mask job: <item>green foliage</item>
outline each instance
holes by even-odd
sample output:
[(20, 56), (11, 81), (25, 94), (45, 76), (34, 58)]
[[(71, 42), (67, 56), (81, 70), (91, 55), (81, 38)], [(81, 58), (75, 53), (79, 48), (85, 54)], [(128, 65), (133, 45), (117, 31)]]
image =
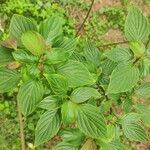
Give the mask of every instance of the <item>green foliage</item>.
[[(150, 72), (147, 71), (150, 67), (146, 65), (146, 67), (141, 65), (145, 60), (149, 62), (149, 48), (147, 45), (149, 33), (149, 24), (147, 20), (137, 8), (133, 8), (127, 17), (125, 27), (125, 36), (129, 42), (127, 48), (123, 47), (117, 47), (103, 53), (90, 41), (83, 43), (83, 48), (80, 44), (80, 38), (65, 34), (63, 17), (59, 15), (52, 15), (46, 20), (39, 23), (40, 27), (35, 26), (34, 22), (20, 15), (13, 15), (10, 26), (10, 35), (17, 40), (17, 49), (4, 44), (9, 52), (6, 54), (2, 47), (1, 54), (4, 58), (1, 62), (2, 66), (0, 69), (0, 93), (9, 92), (17, 92), (17, 99), (19, 103), (19, 107), (25, 118), (30, 118), (34, 111), (38, 114), (36, 119), (40, 117), (36, 125), (35, 132), (35, 139), (34, 146), (38, 148), (57, 135), (62, 138), (63, 141), (54, 146), (54, 150), (75, 150), (79, 149), (84, 150), (109, 149), (118, 150), (125, 149), (128, 141), (148, 142), (148, 135), (142, 126), (149, 126), (149, 108), (140, 104), (140, 97), (149, 98), (149, 82), (144, 81), (143, 76), (148, 76)], [(34, 124), (28, 124), (29, 128), (34, 130)], [(119, 111), (122, 106), (124, 108), (122, 113), (118, 113), (117, 107)], [(13, 59), (15, 66), (10, 67)], [(137, 97), (135, 102), (133, 97)], [(134, 24), (136, 28), (132, 29)]]

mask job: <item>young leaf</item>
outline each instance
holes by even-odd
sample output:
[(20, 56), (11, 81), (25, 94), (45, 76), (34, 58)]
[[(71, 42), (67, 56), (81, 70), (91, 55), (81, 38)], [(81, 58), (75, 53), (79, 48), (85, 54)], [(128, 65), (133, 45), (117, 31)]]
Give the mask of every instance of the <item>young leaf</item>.
[(12, 53), (14, 58), (18, 61), (21, 62), (30, 63), (37, 62), (38, 61), (38, 57), (37, 57), (33, 55), (29, 52), (25, 50), (21, 49), (20, 49), (16, 51), (15, 51)]
[(114, 48), (111, 50), (105, 53), (105, 54), (107, 57), (109, 59), (115, 62), (120, 62), (127, 61), (131, 60), (133, 56), (132, 55), (132, 54), (129, 49), (125, 48), (117, 47), (119, 48)]
[(77, 119), (77, 124), (80, 130), (86, 135), (92, 138), (95, 138), (106, 137), (107, 132), (106, 125), (104, 118), (98, 109), (98, 108), (89, 104), (84, 104), (80, 106)]
[(97, 146), (95, 142), (93, 141), (95, 140), (89, 139), (83, 144), (83, 147), (82, 145), (81, 150), (97, 150)]
[(7, 49), (0, 46), (0, 67), (8, 64), (8, 63), (13, 61), (14, 60), (12, 56), (11, 51), (10, 51)]
[(21, 40), (23, 44), (27, 49), (28, 50), (33, 54), (39, 56), (43, 54), (45, 51), (46, 53), (47, 48), (46, 44), (43, 38), (39, 33), (33, 31), (30, 31), (23, 33), (23, 36), (22, 34)]
[(10, 27), (9, 32), (10, 30), (10, 36), (15, 38), (19, 43), (16, 44), (20, 44), (20, 41), (22, 34), (26, 32), (31, 30), (32, 31), (37, 31), (37, 28), (35, 24), (29, 19), (23, 16), (15, 14), (15, 16), (14, 14), (11, 20)]
[(131, 9), (130, 9), (126, 20), (125, 27), (125, 34), (126, 38), (130, 41), (137, 41), (146, 42), (148, 39), (149, 33), (150, 35), (149, 23), (147, 19), (147, 18), (144, 17), (139, 9), (135, 7), (131, 7)]
[(99, 66), (100, 64), (100, 52), (92, 43), (88, 42), (85, 44), (84, 51), (84, 55), (87, 61), (91, 62), (92, 63), (96, 66)]
[(13, 88), (17, 87), (18, 84), (20, 80), (20, 76), (18, 72), (13, 70), (11, 70), (4, 68), (0, 68), (0, 93), (8, 92), (12, 90)]
[(66, 142), (62, 142), (58, 144), (51, 150), (79, 150), (79, 147), (78, 147)]
[(46, 142), (56, 135), (60, 127), (61, 123), (60, 117), (59, 116), (57, 112), (57, 110), (52, 110), (45, 112), (41, 117), (38, 122), (36, 127), (35, 134), (35, 145), (36, 147)]
[(146, 98), (150, 98), (150, 82), (142, 84), (139, 88), (135, 90), (135, 93), (140, 96)]
[(70, 60), (65, 63), (65, 64), (58, 66), (58, 73), (59, 73), (65, 76), (68, 81), (69, 87), (76, 87), (80, 86), (89, 85), (93, 84), (95, 81), (95, 79), (94, 78), (83, 64), (77, 61)]
[(145, 131), (142, 127), (135, 123), (124, 123), (123, 125), (122, 123), (123, 132), (128, 139), (132, 141), (139, 141), (146, 142), (148, 139), (147, 135)]
[(72, 123), (76, 120), (77, 116), (78, 111), (77, 113), (78, 107), (75, 103), (74, 103), (70, 101), (65, 102), (62, 106), (61, 111), (62, 116), (62, 120), (65, 125), (68, 125)]
[(71, 96), (71, 100), (76, 103), (81, 103), (86, 101), (91, 98), (96, 98), (94, 99), (102, 97), (101, 96), (101, 95), (96, 89), (89, 87), (81, 87), (76, 89), (72, 92)]
[(39, 103), (39, 107), (45, 109), (49, 110), (53, 110), (57, 109), (61, 106), (62, 102), (62, 100), (57, 96), (54, 95), (46, 97)]
[(69, 58), (69, 53), (65, 50), (67, 49), (58, 48), (54, 48), (56, 49), (52, 49), (52, 51), (48, 52), (47, 53), (45, 57), (46, 58), (46, 62), (44, 63), (51, 65), (51, 64), (55, 64), (65, 61)]
[(53, 91), (56, 95), (65, 96), (67, 93), (68, 87), (68, 83), (65, 77), (61, 75), (57, 74), (52, 74), (50, 75), (46, 74), (45, 76), (48, 81), (48, 82), (50, 85)]
[(106, 92), (111, 93), (117, 93), (126, 92), (132, 89), (136, 84), (139, 79), (139, 71), (137, 67), (130, 65), (132, 64), (126, 63), (127, 64), (122, 63), (118, 65), (113, 71), (110, 78), (110, 82), (108, 87), (108, 91)]
[(44, 91), (42, 83), (38, 81), (37, 81), (30, 80), (26, 82), (20, 87), (17, 98), (19, 102), (19, 106), (23, 114), (26, 116), (32, 113), (35, 109), (38, 104), (42, 99)]
[(79, 146), (83, 141), (84, 137), (84, 134), (77, 128), (64, 128), (66, 129), (62, 129), (59, 133), (59, 134), (63, 140), (64, 141), (71, 144), (75, 146)]

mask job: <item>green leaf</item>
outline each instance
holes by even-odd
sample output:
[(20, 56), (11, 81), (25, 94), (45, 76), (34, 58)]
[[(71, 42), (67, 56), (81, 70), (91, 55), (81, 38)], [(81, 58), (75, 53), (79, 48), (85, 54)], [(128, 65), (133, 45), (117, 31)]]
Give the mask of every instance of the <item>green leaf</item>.
[(129, 123), (135, 123), (139, 121), (140, 119), (140, 115), (137, 113), (129, 113), (127, 114), (121, 118), (121, 122), (124, 124)]
[(75, 87), (87, 85), (91, 85), (94, 84), (95, 80), (93, 76), (92, 75), (85, 66), (81, 63), (77, 61), (70, 60), (65, 63), (65, 64), (58, 66), (58, 73), (59, 73), (65, 76), (68, 81), (69, 87)]
[(61, 111), (62, 116), (62, 120), (65, 125), (68, 125), (74, 122), (75, 122), (75, 121), (77, 117), (77, 115), (78, 111), (77, 113), (78, 107), (75, 103), (74, 103), (70, 101), (65, 102), (62, 106)]
[(141, 117), (141, 119), (144, 123), (146, 125), (149, 127), (150, 127), (150, 118), (149, 120), (150, 116), (150, 106), (138, 104), (135, 106), (136, 111), (138, 112)]
[(14, 58), (18, 61), (21, 62), (30, 63), (37, 62), (38, 61), (38, 57), (37, 57), (33, 55), (29, 52), (25, 50), (21, 49), (20, 49), (16, 51), (15, 51), (12, 53)]
[(46, 52), (47, 48), (46, 44), (43, 38), (39, 33), (33, 31), (29, 31), (24, 33), (23, 34), (21, 38), (21, 40), (23, 44), (27, 49), (28, 50), (34, 55), (40, 56), (41, 55), (45, 52)]
[(115, 62), (120, 62), (127, 61), (131, 60), (133, 56), (132, 55), (132, 54), (129, 49), (125, 48), (117, 47), (118, 48), (114, 48), (105, 53), (105, 54), (107, 57), (109, 59)]
[(133, 123), (125, 123), (123, 124), (122, 125), (124, 135), (125, 135), (129, 140), (134, 141), (146, 142), (148, 139), (147, 135), (145, 131), (142, 127), (137, 124)]
[(14, 60), (12, 56), (11, 51), (7, 49), (0, 46), (0, 67), (8, 64), (8, 63), (13, 61)]
[(58, 144), (51, 150), (79, 150), (79, 148), (78, 147), (66, 142), (62, 142)]
[(50, 83), (51, 88), (56, 95), (64, 96), (67, 95), (68, 87), (68, 83), (65, 77), (61, 75), (57, 74), (49, 74), (51, 75), (45, 74), (46, 80), (47, 78), (49, 85)]
[(57, 112), (57, 110), (52, 110), (45, 112), (41, 117), (38, 122), (36, 127), (35, 134), (35, 145), (36, 147), (46, 142), (56, 135), (60, 127), (61, 123), (60, 117), (59, 116)]
[(71, 96), (71, 100), (76, 103), (81, 103), (86, 101), (91, 98), (96, 98), (94, 99), (102, 97), (101, 96), (101, 95), (96, 89), (89, 87), (80, 87), (76, 89), (72, 92)]
[(95, 142), (93, 141), (95, 140), (89, 139), (83, 144), (83, 147), (82, 145), (81, 150), (97, 150), (97, 146)]
[(37, 81), (30, 80), (26, 82), (20, 87), (17, 98), (19, 103), (19, 106), (23, 114), (26, 116), (32, 113), (35, 109), (38, 104), (42, 99), (44, 91), (42, 83), (38, 81)]
[(146, 98), (150, 98), (150, 82), (148, 82), (143, 84), (139, 87), (139, 88), (135, 90), (135, 93), (140, 96)]
[(61, 40), (58, 44), (57, 42), (56, 48), (57, 47), (64, 49), (65, 49), (66, 52), (70, 54), (68, 55), (72, 55), (72, 53), (76, 50), (77, 44), (77, 39), (73, 38), (69, 39), (65, 39)]
[(61, 106), (62, 102), (62, 101), (58, 96), (52, 95), (50, 96), (48, 96), (43, 99), (39, 104), (38, 106), (41, 108), (49, 110), (53, 110), (57, 109)]
[(69, 53), (65, 50), (67, 49), (58, 48), (54, 48), (56, 49), (52, 49), (49, 53), (48, 51), (45, 57), (46, 58), (46, 62), (44, 63), (51, 64), (49, 65), (54, 64), (55, 64), (65, 61), (69, 58)]
[(104, 118), (98, 109), (98, 108), (89, 104), (84, 104), (82, 105), (81, 105), (78, 113), (77, 124), (80, 130), (86, 135), (92, 138), (95, 138), (106, 137), (107, 132), (106, 125)]
[(18, 72), (13, 70), (11, 70), (4, 68), (0, 68), (0, 93), (8, 92), (15, 88), (15, 86), (16, 88), (20, 80), (20, 76)]
[(54, 43), (53, 42), (60, 34), (61, 36), (62, 30), (62, 18), (58, 17), (60, 16), (52, 15), (54, 16), (51, 16), (47, 19), (45, 21), (41, 22), (39, 31), (42, 36), (46, 39), (48, 44)]
[(108, 87), (108, 91), (106, 92), (111, 93), (117, 93), (126, 92), (132, 89), (136, 84), (139, 79), (139, 71), (137, 67), (127, 63), (125, 64), (126, 63), (122, 63), (118, 65), (113, 71), (110, 78), (110, 82)]
[(118, 140), (114, 140), (114, 141), (109, 142), (103, 145), (103, 150), (125, 150), (125, 148), (123, 144), (119, 141)]
[(133, 52), (135, 56), (140, 57), (144, 54), (145, 50), (145, 47), (143, 43), (141, 42), (130, 42), (129, 45), (130, 48)]
[(150, 35), (149, 23), (147, 19), (147, 18), (144, 17), (139, 9), (135, 7), (131, 7), (129, 11), (128, 15), (126, 19), (125, 28), (125, 34), (126, 38), (130, 41), (137, 41), (146, 42), (148, 39), (149, 33)]
[(84, 55), (87, 61), (91, 62), (92, 63), (96, 66), (99, 66), (100, 64), (100, 52), (92, 43), (88, 42), (85, 44), (84, 51)]
[(22, 34), (28, 31), (37, 31), (37, 28), (35, 24), (29, 19), (23, 16), (15, 14), (15, 16), (14, 14), (11, 20), (10, 27), (9, 32), (10, 30), (10, 36), (15, 38), (16, 39), (18, 43), (16, 44), (20, 44), (20, 42)]
[(77, 128), (64, 128), (66, 129), (62, 129), (59, 133), (59, 134), (63, 140), (64, 141), (76, 146), (78, 146), (82, 143), (84, 138), (84, 134)]

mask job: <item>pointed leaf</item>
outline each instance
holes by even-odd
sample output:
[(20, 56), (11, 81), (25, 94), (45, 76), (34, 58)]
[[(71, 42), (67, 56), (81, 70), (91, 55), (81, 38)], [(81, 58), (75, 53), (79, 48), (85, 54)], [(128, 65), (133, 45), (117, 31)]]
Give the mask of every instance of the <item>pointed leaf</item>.
[(124, 133), (127, 138), (132, 141), (139, 141), (146, 142), (148, 139), (147, 135), (145, 131), (142, 127), (137, 124), (133, 123), (125, 123), (122, 125), (123, 131)]
[(111, 50), (105, 53), (105, 54), (107, 57), (109, 59), (115, 62), (118, 62), (127, 61), (131, 59), (133, 57), (132, 54), (129, 49), (125, 48), (117, 47), (119, 48), (114, 48)]
[(131, 7), (128, 14), (125, 25), (125, 34), (126, 38), (130, 41), (137, 41), (146, 42), (148, 39), (148, 37), (150, 33), (149, 24), (147, 18), (145, 18), (139, 9), (135, 7)]
[(20, 87), (17, 98), (18, 99), (20, 108), (23, 114), (26, 116), (32, 113), (35, 109), (38, 104), (42, 99), (44, 90), (43, 87), (42, 83), (37, 81), (30, 80), (26, 82)]
[(65, 76), (68, 81), (69, 87), (76, 87), (80, 86), (89, 85), (93, 84), (95, 81), (95, 79), (94, 78), (83, 64), (77, 61), (74, 61), (70, 60), (64, 64), (59, 66), (58, 68), (58, 72), (63, 75)]
[(91, 62), (92, 63), (97, 66), (101, 65), (100, 64), (100, 52), (92, 43), (88, 42), (85, 44), (84, 53), (84, 55), (87, 61)]
[(64, 96), (67, 95), (68, 85), (68, 83), (65, 77), (61, 75), (57, 74), (50, 74), (52, 75), (45, 74), (45, 76), (48, 81), (48, 82), (50, 85), (53, 91), (56, 95)]
[(77, 128), (64, 128), (66, 129), (62, 129), (59, 133), (59, 134), (63, 140), (64, 141), (76, 146), (78, 146), (82, 143), (84, 138), (84, 134)]
[(41, 117), (38, 122), (36, 127), (35, 134), (35, 145), (36, 147), (46, 142), (56, 135), (60, 127), (61, 123), (60, 117), (59, 116), (57, 112), (57, 110), (52, 110), (45, 112)]
[(113, 71), (110, 78), (110, 82), (108, 87), (108, 91), (106, 92), (111, 93), (117, 93), (126, 92), (132, 89), (136, 84), (139, 79), (139, 71), (137, 67), (127, 63), (126, 64), (122, 63), (123, 64), (119, 64)]
[(58, 17), (60, 16), (52, 15), (54, 16), (51, 16), (47, 19), (43, 21), (40, 25), (40, 27), (39, 31), (42, 36), (46, 39), (48, 44), (54, 43), (53, 42), (60, 34), (61, 36), (62, 30), (62, 18)]
[(98, 108), (89, 104), (83, 104), (85, 105), (81, 105), (78, 113), (77, 124), (80, 130), (86, 135), (90, 137), (95, 138), (106, 137), (107, 132), (106, 125), (104, 118), (98, 109)]
[(58, 97), (54, 95), (50, 95), (52, 96), (45, 97), (39, 104), (39, 107), (45, 109), (49, 110), (53, 110), (57, 109), (61, 106), (62, 102), (62, 100)]

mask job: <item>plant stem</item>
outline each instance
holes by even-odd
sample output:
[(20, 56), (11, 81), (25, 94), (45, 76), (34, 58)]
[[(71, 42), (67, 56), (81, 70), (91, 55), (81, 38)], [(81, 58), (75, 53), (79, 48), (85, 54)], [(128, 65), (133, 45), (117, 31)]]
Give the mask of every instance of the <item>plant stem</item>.
[(128, 43), (128, 41), (119, 41), (121, 42), (110, 43), (98, 46), (101, 47), (106, 47), (115, 45)]
[(23, 121), (22, 114), (19, 108), (19, 103), (17, 99), (17, 106), (18, 116), (19, 122), (20, 132), (21, 146), (21, 150), (25, 150), (25, 141), (24, 128)]
[(94, 3), (94, 0), (92, 0), (90, 7), (82, 23), (77, 32), (76, 36), (78, 36), (86, 21), (90, 14), (92, 7)]

